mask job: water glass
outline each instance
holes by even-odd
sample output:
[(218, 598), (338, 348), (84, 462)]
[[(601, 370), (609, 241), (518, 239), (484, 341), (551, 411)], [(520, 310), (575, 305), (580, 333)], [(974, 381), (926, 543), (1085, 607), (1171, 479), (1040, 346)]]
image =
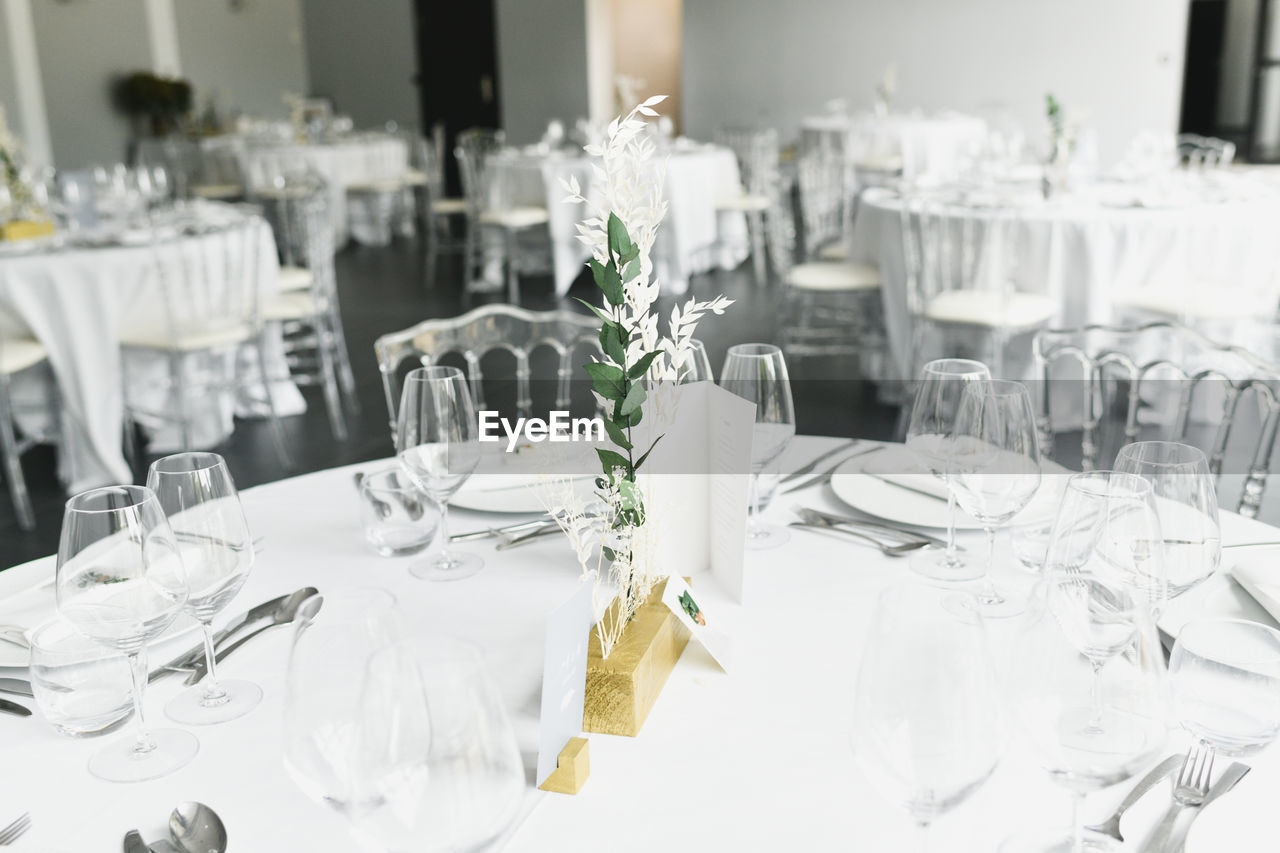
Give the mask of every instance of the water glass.
[(1125, 445), (1116, 456), (1115, 470), (1143, 477), (1151, 484), (1162, 531), (1169, 597), (1176, 597), (1211, 576), (1218, 568), (1222, 554), (1220, 521), (1215, 482), (1204, 453), (1196, 447), (1180, 443), (1161, 441), (1144, 441)]
[(85, 637), (66, 621), (54, 618), (30, 633), (30, 675), (34, 698), (44, 717), (59, 733), (74, 737), (90, 737), (110, 731), (133, 714), (131, 678), (127, 658), (122, 654), (113, 652)]
[(365, 538), (379, 555), (386, 557), (408, 556), (422, 552), (432, 543), (441, 522), (438, 507), (409, 481), (408, 477), (399, 468), (388, 468), (362, 476), (360, 484), (361, 513)]

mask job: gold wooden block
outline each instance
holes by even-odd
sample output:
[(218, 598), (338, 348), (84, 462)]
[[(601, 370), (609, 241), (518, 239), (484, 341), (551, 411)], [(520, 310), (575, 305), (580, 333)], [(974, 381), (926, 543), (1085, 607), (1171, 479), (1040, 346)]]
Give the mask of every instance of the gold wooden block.
[(588, 739), (580, 737), (575, 737), (570, 739), (559, 755), (557, 761), (557, 767), (539, 787), (543, 790), (560, 793), (576, 794), (581, 790), (589, 775), (589, 760)]
[(7, 241), (23, 240), (52, 235), (55, 229), (52, 221), (14, 220), (0, 225), (0, 239)]
[(654, 588), (646, 602), (638, 608), (622, 639), (613, 649), (607, 660), (603, 658), (600, 641), (594, 627), (589, 637), (583, 728), (589, 732), (629, 736), (637, 736), (675, 664), (689, 641), (691, 633), (661, 601), (666, 584), (664, 580)]

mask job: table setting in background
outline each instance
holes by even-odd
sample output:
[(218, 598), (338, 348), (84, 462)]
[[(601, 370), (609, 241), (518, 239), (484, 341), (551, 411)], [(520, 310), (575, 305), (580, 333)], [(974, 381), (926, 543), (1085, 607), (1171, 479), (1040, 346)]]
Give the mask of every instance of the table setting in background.
[[(1271, 570), (1280, 529), (1218, 507), (1217, 474), (1201, 449), (1175, 441), (1127, 441), (1108, 469), (1073, 472), (1053, 459), (1027, 388), (968, 358), (930, 360), (906, 388), (905, 442), (801, 435), (786, 355), (772, 343), (737, 342), (714, 374), (696, 330), (734, 306), (727, 298), (689, 299), (660, 319), (653, 249), (664, 207), (661, 186), (643, 194), (610, 180), (597, 194), (570, 187), (598, 296), (583, 375), (593, 395), (590, 417), (486, 409), (481, 378), (411, 349), (391, 364), (379, 339), (395, 455), (238, 491), (220, 455), (186, 450), (153, 461), (143, 484), (91, 488), (67, 501), (58, 553), (0, 573), (0, 831), (0, 845), (42, 853), (121, 848), (130, 853), (289, 849), (344, 851), (596, 850), (616, 839), (623, 847), (754, 850), (905, 849), (1162, 853), (1271, 850), (1280, 767), (1270, 745), (1280, 732), (1280, 589)], [(614, 121), (597, 145), (607, 176), (642, 170), (653, 151), (636, 143), (660, 95)], [(473, 341), (457, 351), (478, 364)]]

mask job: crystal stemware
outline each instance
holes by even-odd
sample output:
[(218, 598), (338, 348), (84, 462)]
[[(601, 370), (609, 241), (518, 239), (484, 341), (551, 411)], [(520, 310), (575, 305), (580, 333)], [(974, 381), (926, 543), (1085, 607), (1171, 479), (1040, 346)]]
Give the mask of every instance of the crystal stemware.
[(149, 468), (147, 482), (165, 513), (187, 573), (189, 591), (185, 608), (200, 624), (204, 639), (207, 674), (202, 683), (179, 694), (166, 706), (166, 714), (176, 722), (193, 725), (221, 723), (245, 715), (261, 701), (262, 689), (256, 684), (247, 680), (219, 681), (211, 622), (242, 589), (254, 561), (254, 547), (238, 493), (224, 459), (214, 452), (185, 452), (157, 459)]
[(982, 576), (983, 569), (961, 557), (956, 546), (956, 492), (950, 488), (951, 468), (955, 439), (955, 423), (965, 387), (972, 382), (990, 381), (990, 370), (981, 362), (965, 359), (939, 359), (925, 364), (915, 392), (906, 437), (906, 446), (936, 476), (948, 485), (948, 516), (947, 547), (941, 552), (931, 549), (922, 549), (912, 556), (911, 568), (927, 578), (944, 581), (968, 581)]
[(999, 589), (993, 579), (996, 533), (999, 526), (1009, 521), (1032, 500), (1041, 483), (1040, 457), (1035, 416), (1027, 389), (1018, 382), (998, 381), (966, 383), (955, 424), (955, 441), (949, 485), (959, 505), (982, 524), (988, 539), (988, 560), (981, 587), (976, 596), (979, 609), (984, 616), (1011, 616), (1020, 611), (1021, 604)]
[(368, 808), (352, 815), (357, 836), (375, 843), (381, 849), (400, 851), (477, 851), (486, 849), (514, 819), (526, 787), (523, 762), (501, 698), (476, 648), (451, 638), (426, 636), (409, 638), (374, 655), (364, 680), (359, 731), (351, 766), (357, 767)]
[(1215, 483), (1205, 454), (1196, 447), (1175, 442), (1143, 441), (1127, 445), (1118, 452), (1115, 470), (1140, 476), (1151, 483), (1162, 532), (1164, 557), (1167, 568), (1168, 594), (1170, 598), (1180, 595), (1212, 575), (1219, 566), (1222, 551), (1219, 512)]
[(187, 764), (198, 751), (198, 740), (187, 731), (147, 728), (143, 712), (143, 697), (147, 679), (147, 643), (162, 634), (181, 612), (188, 593), (186, 574), (165, 515), (152, 490), (137, 486), (114, 486), (84, 492), (67, 501), (58, 552), (55, 585), (58, 612), (86, 637), (127, 655), (132, 677), (137, 734), (133, 742), (115, 742), (91, 756), (89, 772), (107, 781), (134, 782), (162, 777)]
[(723, 388), (755, 404), (755, 423), (752, 440), (750, 513), (747, 530), (747, 548), (758, 549), (777, 547), (789, 540), (789, 532), (784, 528), (762, 524), (759, 519), (759, 507), (760, 473), (781, 454), (794, 436), (796, 431), (794, 408), (787, 368), (781, 350), (776, 346), (752, 343), (732, 346), (728, 351), (720, 382)]
[(483, 567), (483, 560), (475, 554), (452, 550), (449, 545), (448, 502), (474, 471), (480, 460), (476, 414), (467, 382), (461, 371), (454, 367), (434, 366), (414, 369), (405, 377), (397, 427), (398, 460), (416, 486), (440, 506), (440, 517), (437, 539), (441, 546), (423, 560), (412, 565), (409, 570), (414, 576), (434, 580), (454, 580), (471, 576)]
[(852, 741), (856, 761), (880, 793), (906, 809), (919, 828), (919, 849), (927, 850), (929, 825), (970, 796), (992, 775), (1003, 750), (1004, 730), (1000, 696), (981, 620), (974, 611), (949, 606), (942, 591), (907, 582), (881, 594), (857, 680)]
[(1167, 709), (1163, 659), (1153, 620), (1142, 592), (1126, 583), (1121, 574), (1098, 570), (1097, 563), (1047, 574), (1038, 585), (1028, 604), (1013, 649), (1009, 679), (1011, 708), (1032, 753), (1053, 780), (1073, 793), (1072, 828), (1051, 834), (1040, 830), (1014, 836), (1000, 849), (1006, 853), (1097, 853), (1121, 849), (1112, 838), (1086, 829), (1081, 814), (1086, 793), (1124, 781), (1157, 757), (1167, 737)]

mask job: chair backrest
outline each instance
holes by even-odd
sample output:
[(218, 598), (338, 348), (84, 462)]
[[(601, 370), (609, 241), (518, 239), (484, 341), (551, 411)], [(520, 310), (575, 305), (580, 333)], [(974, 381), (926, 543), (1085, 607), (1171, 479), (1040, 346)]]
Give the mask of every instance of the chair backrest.
[(191, 187), (201, 182), (201, 152), (197, 143), (181, 137), (169, 136), (156, 139), (143, 139), (138, 141), (135, 153), (135, 165), (150, 167), (161, 166), (167, 170), (171, 180), (174, 196), (181, 199), (189, 198)]
[(471, 128), (460, 132), (456, 138), (455, 157), (458, 164), (464, 197), (473, 216), (488, 207), (487, 162), (489, 157), (505, 146), (505, 133), (501, 130), (482, 128)]
[(717, 142), (731, 149), (737, 157), (742, 184), (747, 193), (768, 196), (771, 188), (777, 179), (780, 150), (778, 134), (774, 128), (721, 128), (715, 135)]
[(278, 192), (264, 195), (257, 199), (265, 218), (272, 228), (282, 265), (308, 269), (311, 273), (310, 293), (318, 306), (327, 307), (336, 299), (336, 289), (334, 232), (329, 192), (322, 181), (308, 180), (287, 182)]
[(465, 363), (469, 382), (477, 409), (485, 408), (484, 383), (481, 361), (486, 354), (496, 351), (508, 352), (515, 357), (516, 404), (521, 416), (526, 416), (532, 405), (530, 353), (539, 347), (548, 346), (557, 354), (555, 406), (566, 409), (570, 406), (570, 380), (581, 367), (575, 360), (575, 351), (588, 347), (599, 353), (598, 322), (590, 316), (568, 311), (535, 312), (509, 305), (493, 303), (453, 318), (427, 320), (405, 330), (386, 334), (377, 339), (375, 347), (383, 382), (392, 433), (395, 434), (403, 375), (406, 367), (430, 366), (449, 354), (460, 354)]
[(837, 152), (820, 148), (804, 152), (797, 161), (797, 178), (805, 254), (810, 259), (824, 246), (845, 241), (848, 221), (848, 207), (852, 197), (851, 174), (844, 157)]
[(1180, 134), (1177, 138), (1177, 147), (1179, 159), (1194, 169), (1211, 169), (1229, 166), (1233, 160), (1236, 152), (1235, 144), (1226, 140), (1192, 134)]
[(236, 135), (235, 136), (213, 137), (203, 140), (199, 148), (201, 160), (200, 175), (200, 182), (207, 185), (246, 186), (246, 178), (244, 173), (247, 156), (244, 140)]
[[(1119, 447), (1143, 437), (1143, 426), (1154, 426), (1155, 437), (1203, 445), (1212, 473), (1220, 478), (1234, 427), (1246, 419), (1241, 403), (1248, 398), (1256, 405), (1257, 437), (1246, 436), (1242, 444), (1248, 460), (1237, 511), (1250, 518), (1258, 514), (1280, 418), (1280, 366), (1262, 360), (1242, 348), (1218, 344), (1189, 329), (1164, 322), (1135, 327), (1092, 326), (1065, 330), (1043, 330), (1034, 337), (1034, 354), (1042, 377), (1040, 425), (1042, 448), (1048, 457), (1055, 451), (1055, 430), (1063, 424), (1054, 411), (1060, 405), (1080, 426), (1080, 464), (1085, 471), (1110, 466)], [(1063, 406), (1062, 395), (1052, 391), (1064, 388), (1076, 400)]]

